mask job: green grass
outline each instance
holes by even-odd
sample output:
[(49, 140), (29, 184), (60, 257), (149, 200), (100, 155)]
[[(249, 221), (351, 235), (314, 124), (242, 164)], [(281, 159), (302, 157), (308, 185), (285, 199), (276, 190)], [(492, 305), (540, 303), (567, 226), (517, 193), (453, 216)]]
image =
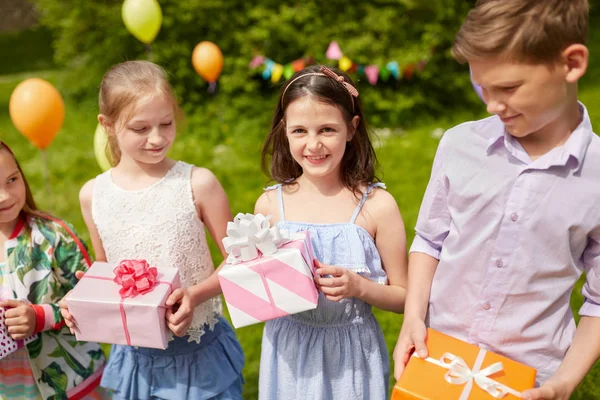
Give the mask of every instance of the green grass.
[[(70, 221), (89, 243), (89, 238), (78, 207), (78, 191), (86, 181), (101, 172), (95, 161), (92, 149), (97, 110), (93, 100), (76, 103), (66, 101), (66, 119), (62, 130), (47, 152), (52, 192), (50, 197), (46, 196), (40, 152), (27, 142), (13, 127), (8, 114), (8, 103), (11, 92), (20, 81), (29, 76), (39, 76), (55, 82), (61, 73), (52, 71), (27, 74), (0, 76), (0, 138), (9, 143), (19, 158), (40, 206)], [(486, 115), (483, 105), (480, 110), (433, 118), (431, 122), (405, 131), (393, 130), (389, 137), (380, 139), (378, 154), (383, 172), (383, 179), (399, 204), (407, 230), (408, 242), (412, 241), (419, 205), (428, 180), (433, 157), (439, 141), (431, 133), (438, 128), (446, 129), (455, 124), (478, 115)], [(224, 185), (229, 197), (233, 212), (252, 212), (254, 201), (260, 194), (268, 179), (260, 173), (258, 164), (260, 143), (250, 143), (244, 152), (236, 152), (232, 146), (223, 146), (217, 154), (202, 141), (202, 132), (183, 132), (178, 138), (171, 153), (172, 157), (212, 169)], [(262, 329), (261, 324), (239, 329), (237, 334), (245, 351), (247, 362), (244, 372), (246, 381), (244, 398), (251, 399), (257, 398), (257, 387)], [(600, 110), (593, 106), (600, 103), (600, 69), (598, 64), (582, 82), (581, 99), (587, 104), (594, 125), (600, 128)], [(391, 356), (402, 321), (401, 316), (386, 312), (375, 311), (383, 329)], [(600, 366), (596, 365), (578, 389), (573, 398), (582, 400), (600, 398)], [(242, 131), (259, 126), (256, 122), (240, 120), (235, 126), (228, 127), (232, 131)], [(575, 311), (579, 308), (582, 298), (578, 291), (582, 285), (579, 281), (572, 299), (572, 304)], [(221, 261), (212, 245), (215, 262)], [(263, 128), (266, 133), (268, 128), (266, 122)]]

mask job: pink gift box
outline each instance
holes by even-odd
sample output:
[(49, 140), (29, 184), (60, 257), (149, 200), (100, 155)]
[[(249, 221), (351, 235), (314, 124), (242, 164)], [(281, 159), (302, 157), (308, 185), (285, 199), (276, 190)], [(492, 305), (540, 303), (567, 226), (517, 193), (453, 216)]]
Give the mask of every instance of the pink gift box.
[(5, 314), (6, 309), (0, 306), (0, 359), (1, 359), (11, 354), (20, 349), (37, 338), (37, 333), (31, 336), (22, 340), (16, 340), (12, 339), (5, 324)]
[(308, 232), (300, 232), (291, 236), (292, 240), (280, 246), (272, 255), (260, 255), (255, 259), (234, 264), (226, 263), (219, 272), (218, 276), (233, 325), (237, 328), (304, 311), (315, 309), (318, 303), (318, 293), (313, 278), (313, 261), (314, 257)]
[(67, 297), (66, 302), (76, 324), (75, 333), (77, 340), (164, 349), (167, 348), (171, 334), (166, 325), (165, 315), (166, 309), (165, 302), (172, 291), (180, 286), (179, 271), (175, 268), (158, 268), (157, 282), (150, 292), (132, 297), (123, 299), (119, 293), (121, 286), (113, 281), (115, 275), (113, 271), (117, 265), (101, 262), (95, 262)]

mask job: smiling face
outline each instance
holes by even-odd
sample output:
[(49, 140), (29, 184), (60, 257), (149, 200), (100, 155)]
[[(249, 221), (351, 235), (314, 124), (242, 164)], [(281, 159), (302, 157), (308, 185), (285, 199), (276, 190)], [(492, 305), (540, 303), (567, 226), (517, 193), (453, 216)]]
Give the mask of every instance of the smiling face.
[(26, 202), (26, 186), (22, 175), (18, 168), (13, 156), (5, 149), (0, 148), (0, 225), (5, 226), (14, 225), (21, 211), (24, 207)]
[(347, 142), (351, 140), (355, 129), (353, 124), (359, 122), (354, 120), (350, 127), (339, 108), (327, 103), (319, 102), (308, 96), (304, 96), (288, 105), (285, 114), (285, 131), (289, 144), (290, 152), (294, 160), (301, 166), (303, 173), (313, 177), (328, 177), (334, 175), (340, 176), (341, 162), (345, 152)]
[(158, 94), (142, 99), (136, 105), (135, 111), (129, 120), (124, 123), (117, 122), (116, 126), (120, 128), (116, 133), (117, 142), (121, 151), (121, 159), (127, 157), (141, 163), (154, 164), (161, 162), (165, 157), (175, 138), (176, 132), (176, 124), (174, 116), (174, 107), (172, 101), (164, 95)]
[(489, 113), (498, 115), (501, 119), (509, 133), (517, 138), (523, 138), (530, 135), (540, 134), (549, 129), (564, 115), (571, 100), (569, 83), (566, 78), (568, 71), (559, 64), (553, 68), (543, 64), (527, 64), (509, 61), (497, 58), (489, 58), (469, 62), (472, 72), (474, 82), (482, 86), (482, 92)]

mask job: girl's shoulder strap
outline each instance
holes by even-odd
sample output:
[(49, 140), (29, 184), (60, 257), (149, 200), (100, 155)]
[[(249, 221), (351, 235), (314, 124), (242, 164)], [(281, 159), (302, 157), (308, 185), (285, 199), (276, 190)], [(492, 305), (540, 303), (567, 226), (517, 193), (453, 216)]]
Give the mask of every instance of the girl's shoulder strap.
[(273, 184), (275, 185), (268, 186), (262, 189), (265, 191), (269, 191), (277, 189), (282, 185), (280, 184)]
[(353, 214), (350, 222), (355, 224), (356, 219), (358, 216), (361, 210), (369, 195), (372, 191), (373, 189), (378, 188), (387, 189), (385, 183), (381, 182), (378, 182), (374, 183), (370, 183), (367, 187), (366, 191), (363, 194)]
[(269, 186), (265, 188), (264, 187), (264, 191), (278, 190), (278, 200), (280, 212), (280, 221), (284, 221), (285, 219), (283, 200), (283, 190), (282, 192), (283, 185), (281, 184), (274, 184), (276, 185)]

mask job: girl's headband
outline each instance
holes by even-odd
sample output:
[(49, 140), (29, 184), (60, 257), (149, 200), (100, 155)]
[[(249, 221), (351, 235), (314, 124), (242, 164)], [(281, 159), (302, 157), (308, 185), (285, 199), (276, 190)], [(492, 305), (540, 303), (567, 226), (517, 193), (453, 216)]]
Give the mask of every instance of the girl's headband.
[(288, 84), (285, 88), (281, 97), (282, 109), (283, 107), (283, 100), (288, 88), (296, 81), (301, 78), (308, 76), (327, 76), (333, 79), (343, 85), (343, 86), (348, 92), (350, 96), (352, 104), (352, 109), (354, 112), (354, 97), (358, 97), (359, 93), (353, 85), (348, 82), (346, 82), (343, 76), (337, 74), (325, 66), (321, 66), (318, 72), (307, 73), (299, 76), (292, 80)]

